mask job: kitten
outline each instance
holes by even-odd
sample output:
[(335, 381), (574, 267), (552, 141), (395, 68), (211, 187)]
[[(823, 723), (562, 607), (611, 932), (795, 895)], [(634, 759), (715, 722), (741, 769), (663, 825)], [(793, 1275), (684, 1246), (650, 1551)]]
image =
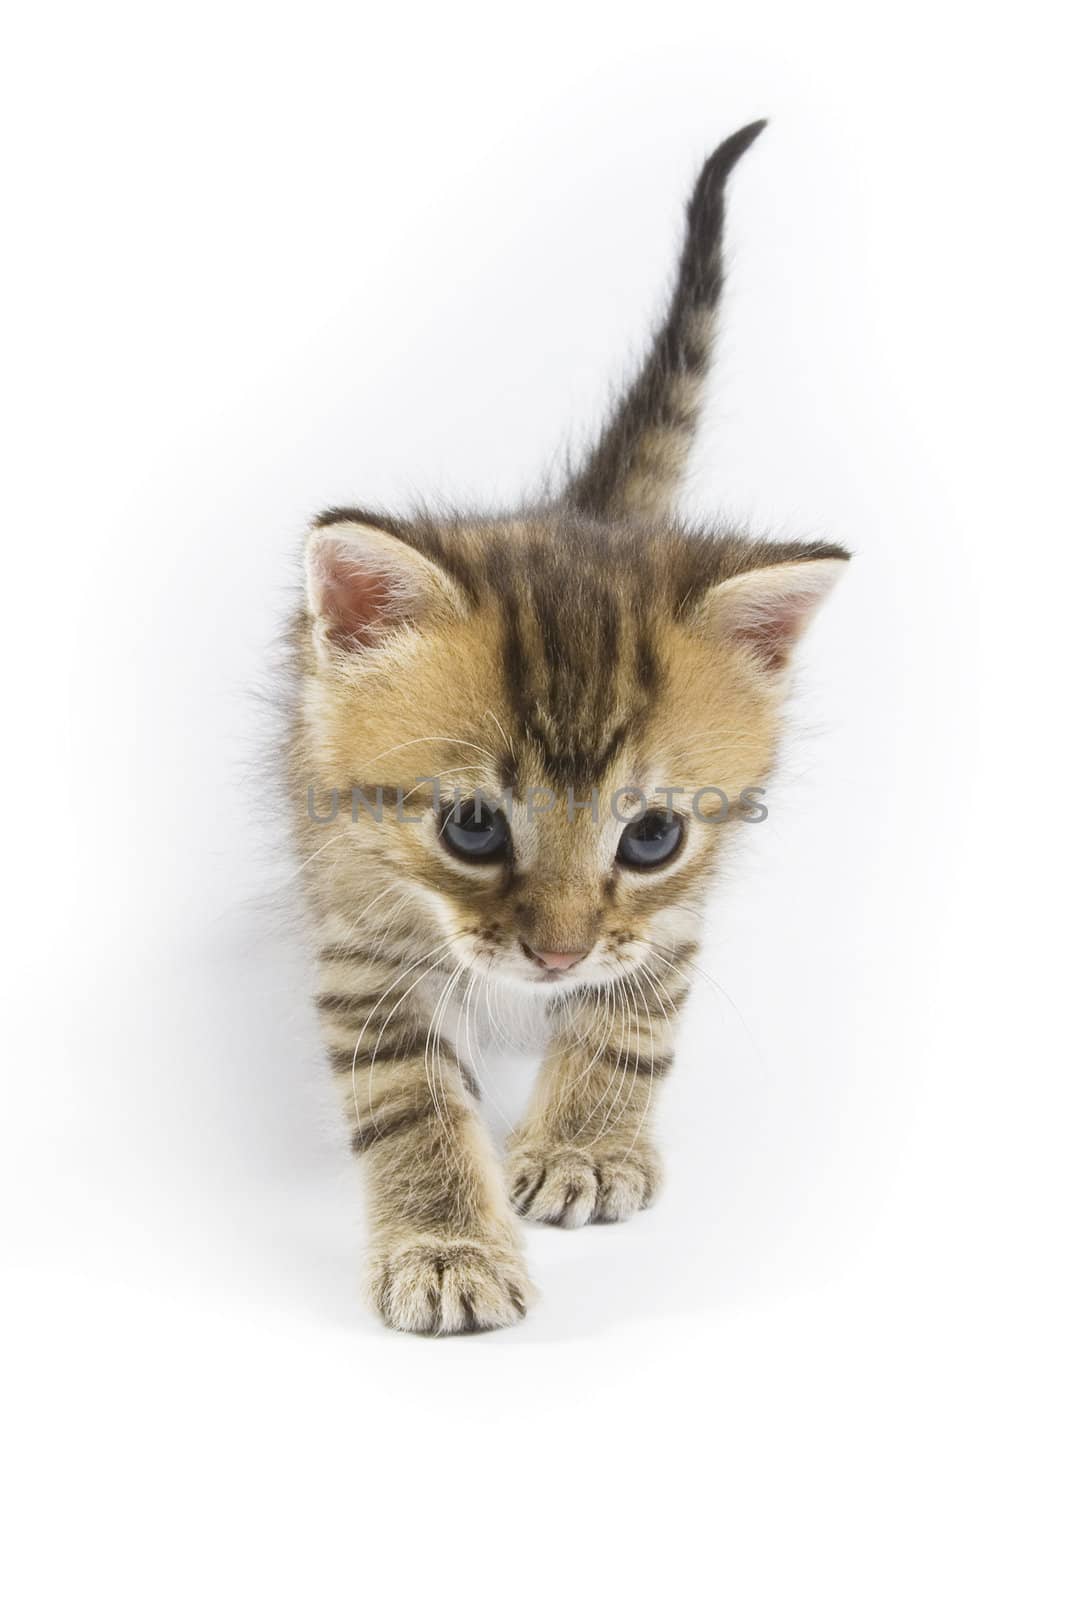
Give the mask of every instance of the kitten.
[[(346, 507), (320, 515), (308, 538), (306, 607), (296, 624), (300, 690), (288, 756), (317, 944), (318, 1013), (369, 1187), (370, 1293), (385, 1322), (405, 1331), (449, 1333), (516, 1323), (531, 1298), (516, 1215), (569, 1227), (628, 1218), (651, 1201), (661, 1180), (651, 1115), (697, 955), (702, 898), (720, 850), (773, 761), (791, 649), (848, 558), (835, 544), (770, 542), (683, 526), (671, 512), (696, 426), (723, 277), (722, 240), (725, 180), (765, 124), (736, 132), (707, 161), (693, 191), (673, 299), (645, 363), (585, 461), (559, 493), (504, 514), (394, 517)], [(543, 1005), (550, 1041), (532, 1102), (500, 1165), (478, 1114), (480, 1047), (470, 1013), (511, 989)]]

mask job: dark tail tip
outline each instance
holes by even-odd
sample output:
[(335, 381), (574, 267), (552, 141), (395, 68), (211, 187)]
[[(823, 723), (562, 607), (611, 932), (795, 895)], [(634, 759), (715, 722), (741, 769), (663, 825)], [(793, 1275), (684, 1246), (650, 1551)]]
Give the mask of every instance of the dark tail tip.
[(694, 200), (703, 195), (720, 194), (733, 168), (767, 126), (767, 119), (760, 119), (740, 129), (723, 141), (706, 161), (696, 185), (694, 193)]
[(760, 119), (749, 124), (737, 131), (722, 142), (709, 158), (705, 167), (705, 172), (714, 172), (720, 181), (724, 181), (743, 154), (747, 151), (768, 125), (768, 119)]
[(724, 192), (727, 179), (737, 163), (767, 126), (767, 119), (760, 119), (740, 129), (723, 141), (706, 161), (694, 188), (688, 205), (689, 248), (706, 251), (717, 248), (723, 220)]

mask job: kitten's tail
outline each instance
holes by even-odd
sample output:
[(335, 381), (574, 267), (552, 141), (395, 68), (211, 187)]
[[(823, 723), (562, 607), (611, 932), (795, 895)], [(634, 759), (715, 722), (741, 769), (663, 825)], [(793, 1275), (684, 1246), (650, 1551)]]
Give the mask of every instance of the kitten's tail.
[(669, 310), (637, 378), (619, 401), (590, 456), (564, 492), (564, 501), (591, 515), (660, 516), (669, 512), (680, 484), (699, 417), (702, 385), (711, 361), (717, 308), (723, 283), (722, 245), (725, 185), (733, 167), (766, 126), (764, 119), (746, 126), (724, 141), (706, 161), (688, 203), (686, 235)]

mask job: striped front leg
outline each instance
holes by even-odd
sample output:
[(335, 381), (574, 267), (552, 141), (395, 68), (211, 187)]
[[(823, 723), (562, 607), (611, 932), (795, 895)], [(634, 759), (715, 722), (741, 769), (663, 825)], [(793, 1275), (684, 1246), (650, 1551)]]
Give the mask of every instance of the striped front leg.
[(421, 1000), (418, 968), (400, 978), (403, 969), (371, 960), (356, 950), (332, 945), (320, 953), (318, 1006), (333, 1070), (343, 1093), (355, 1151), (361, 1156), (367, 1183), (371, 1237), (369, 1288), (374, 1303), (389, 1326), (420, 1333), (450, 1333), (510, 1325), (524, 1316), (530, 1290), (502, 1177), (476, 1107), (476, 1091), (454, 1054), (433, 1028), (433, 1000)]
[(563, 1003), (560, 1024), (541, 1072), (526, 1119), (509, 1143), (508, 1177), (512, 1203), (519, 1212), (536, 1220), (575, 1228), (593, 1221), (623, 1221), (651, 1202), (659, 1185), (662, 1168), (651, 1138), (651, 1123), (659, 1083), (672, 1064), (677, 1013), (689, 989), (683, 959), (676, 956), (671, 970), (631, 974), (587, 1000)]

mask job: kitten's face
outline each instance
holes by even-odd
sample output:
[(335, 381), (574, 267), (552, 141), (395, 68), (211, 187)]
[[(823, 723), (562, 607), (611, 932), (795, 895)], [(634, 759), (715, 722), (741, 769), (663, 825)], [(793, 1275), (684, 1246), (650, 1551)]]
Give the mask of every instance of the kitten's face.
[[(441, 801), (402, 842), (407, 879), (420, 885), (457, 954), (477, 971), (518, 984), (564, 988), (609, 982), (658, 953), (665, 960), (696, 931), (700, 896), (723, 838), (723, 825), (707, 819), (722, 809), (717, 795), (703, 795), (695, 817), (692, 802), (696, 792), (713, 784), (735, 801), (746, 784), (757, 784), (770, 762), (774, 721), (767, 703), (735, 682), (693, 703), (692, 690), (703, 677), (693, 641), (676, 639), (673, 670), (669, 651), (660, 651), (660, 678), (655, 692), (620, 706), (605, 743), (617, 727), (625, 730), (613, 755), (585, 772), (556, 760), (516, 725), (504, 683), (481, 671), (475, 677), (478, 703), (469, 703), (464, 729), (445, 762)], [(427, 653), (426, 672), (432, 678), (445, 663), (459, 667), (453, 643)], [(739, 723), (749, 731), (739, 747)]]
[[(636, 967), (671, 961), (673, 948), (695, 937), (701, 895), (726, 833), (738, 824), (710, 821), (724, 809), (717, 794), (694, 795), (713, 786), (734, 802), (765, 777), (773, 759), (780, 695), (776, 678), (753, 659), (752, 650), (697, 619), (677, 620), (649, 574), (569, 572), (561, 615), (535, 581), (516, 596), (507, 586), (454, 613), (407, 630), (386, 647), (337, 655), (309, 682), (307, 703), (318, 786), (387, 793), (380, 822), (361, 810), (358, 820), (339, 823), (350, 832), (348, 853), (333, 856), (332, 872), (349, 877), (355, 906), (392, 886), (417, 916), (429, 912), (434, 930), (427, 942), (480, 974), (547, 993), (616, 981)], [(394, 797), (402, 794), (408, 821), (397, 820)]]

